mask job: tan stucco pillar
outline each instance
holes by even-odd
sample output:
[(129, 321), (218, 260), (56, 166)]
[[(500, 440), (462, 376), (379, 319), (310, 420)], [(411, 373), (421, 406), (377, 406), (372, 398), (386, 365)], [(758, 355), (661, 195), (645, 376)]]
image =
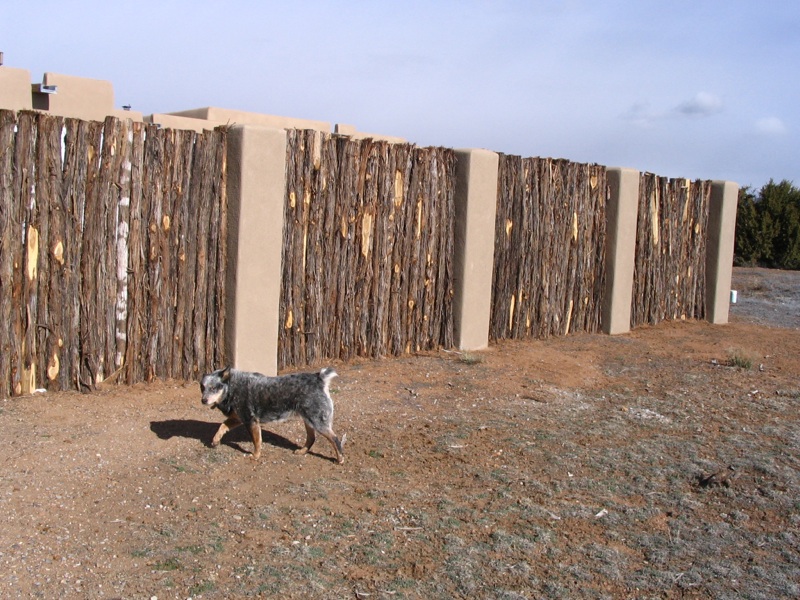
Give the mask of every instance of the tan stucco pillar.
[(638, 209), (638, 201), (640, 174), (637, 170), (624, 168), (610, 168), (606, 171), (610, 194), (606, 210), (607, 228), (606, 251), (606, 283), (602, 311), (602, 329), (604, 333), (615, 335), (630, 332), (631, 311)]
[(498, 154), (485, 150), (468, 149), (456, 150), (457, 170), (455, 196), (455, 236), (454, 309), (455, 341), (460, 350), (476, 350), (488, 347), (492, 289), (495, 221), (497, 200)]
[(30, 74), (28, 70), (0, 66), (0, 108), (16, 111), (32, 109), (32, 92)]
[(260, 372), (267, 375), (277, 375), (278, 320), (281, 278), (282, 237), (284, 213), (286, 151), (286, 134), (284, 130), (252, 126), (233, 126), (228, 135), (227, 187), (229, 218), (229, 263), (227, 271), (227, 285), (228, 325), (226, 335), (226, 352), (230, 363), (238, 369)]
[(738, 184), (727, 181), (713, 181), (711, 189), (708, 222), (706, 257), (706, 319), (715, 324), (723, 324), (728, 322), (730, 302), (730, 296), (735, 234), (736, 217), (738, 202)]

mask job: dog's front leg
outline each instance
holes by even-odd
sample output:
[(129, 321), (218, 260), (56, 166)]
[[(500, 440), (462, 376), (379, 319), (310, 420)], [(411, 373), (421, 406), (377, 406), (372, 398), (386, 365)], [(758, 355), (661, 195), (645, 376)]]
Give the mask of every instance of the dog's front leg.
[(211, 447), (217, 447), (220, 443), (223, 436), (229, 431), (241, 425), (241, 421), (235, 416), (231, 416), (222, 423), (218, 429), (211, 443)]
[(254, 421), (249, 424), (250, 431), (254, 446), (254, 450), (251, 456), (252, 459), (255, 460), (259, 459), (261, 454), (262, 439), (260, 423), (258, 421)]

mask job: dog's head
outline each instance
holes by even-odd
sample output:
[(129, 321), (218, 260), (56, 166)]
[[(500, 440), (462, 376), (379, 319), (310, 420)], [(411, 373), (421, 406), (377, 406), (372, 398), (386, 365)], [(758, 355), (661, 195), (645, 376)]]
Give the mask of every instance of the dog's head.
[(204, 376), (200, 381), (201, 397), (202, 403), (212, 408), (221, 402), (226, 396), (231, 373), (230, 367), (218, 370)]

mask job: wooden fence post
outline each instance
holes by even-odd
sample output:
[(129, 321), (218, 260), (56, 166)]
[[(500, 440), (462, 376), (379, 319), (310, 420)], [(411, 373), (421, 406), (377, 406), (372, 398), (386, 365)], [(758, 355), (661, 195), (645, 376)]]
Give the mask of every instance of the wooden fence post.
[(738, 184), (727, 181), (712, 181), (709, 207), (707, 247), (706, 252), (706, 319), (714, 324), (723, 324), (728, 322), (736, 220), (738, 201)]
[(454, 295), (453, 302), (455, 341), (460, 350), (476, 350), (488, 347), (492, 291), (495, 221), (497, 200), (498, 154), (485, 150), (456, 150), (455, 227)]
[(227, 189), (229, 208), (228, 242), (230, 263), (227, 270), (227, 307), (226, 356), (229, 363), (242, 370), (258, 371), (267, 375), (277, 375), (278, 329), (285, 188), (286, 184), (286, 132), (282, 129), (271, 129), (253, 126), (233, 126), (228, 132)]
[(609, 188), (609, 196), (607, 208), (606, 271), (606, 286), (604, 295), (602, 315), (602, 329), (604, 333), (613, 335), (630, 332), (631, 320), (631, 309), (636, 242), (639, 183), (640, 174), (637, 170), (626, 168), (610, 168), (606, 171)]

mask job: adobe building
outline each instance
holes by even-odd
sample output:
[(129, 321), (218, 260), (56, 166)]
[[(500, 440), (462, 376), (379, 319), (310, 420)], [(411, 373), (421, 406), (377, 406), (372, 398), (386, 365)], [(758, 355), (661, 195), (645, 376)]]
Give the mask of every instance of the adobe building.
[(104, 120), (108, 115), (142, 121), (141, 113), (115, 108), (113, 87), (111, 83), (106, 81), (46, 72), (41, 83), (32, 83), (30, 72), (26, 69), (14, 68), (3, 65), (2, 53), (0, 53), (0, 108), (12, 110), (39, 110), (50, 114), (87, 120)]
[(353, 125), (333, 124), (328, 122), (212, 107), (199, 108), (169, 113), (160, 113), (145, 115), (128, 107), (115, 108), (113, 84), (109, 81), (45, 72), (41, 83), (33, 83), (28, 69), (8, 67), (3, 64), (3, 53), (0, 51), (0, 109), (15, 110), (36, 110), (59, 116), (90, 120), (102, 121), (108, 116), (155, 124), (163, 127), (201, 131), (223, 125), (250, 125), (276, 129), (307, 129), (350, 136), (357, 139), (370, 138), (396, 143), (406, 142), (403, 138), (360, 132)]

